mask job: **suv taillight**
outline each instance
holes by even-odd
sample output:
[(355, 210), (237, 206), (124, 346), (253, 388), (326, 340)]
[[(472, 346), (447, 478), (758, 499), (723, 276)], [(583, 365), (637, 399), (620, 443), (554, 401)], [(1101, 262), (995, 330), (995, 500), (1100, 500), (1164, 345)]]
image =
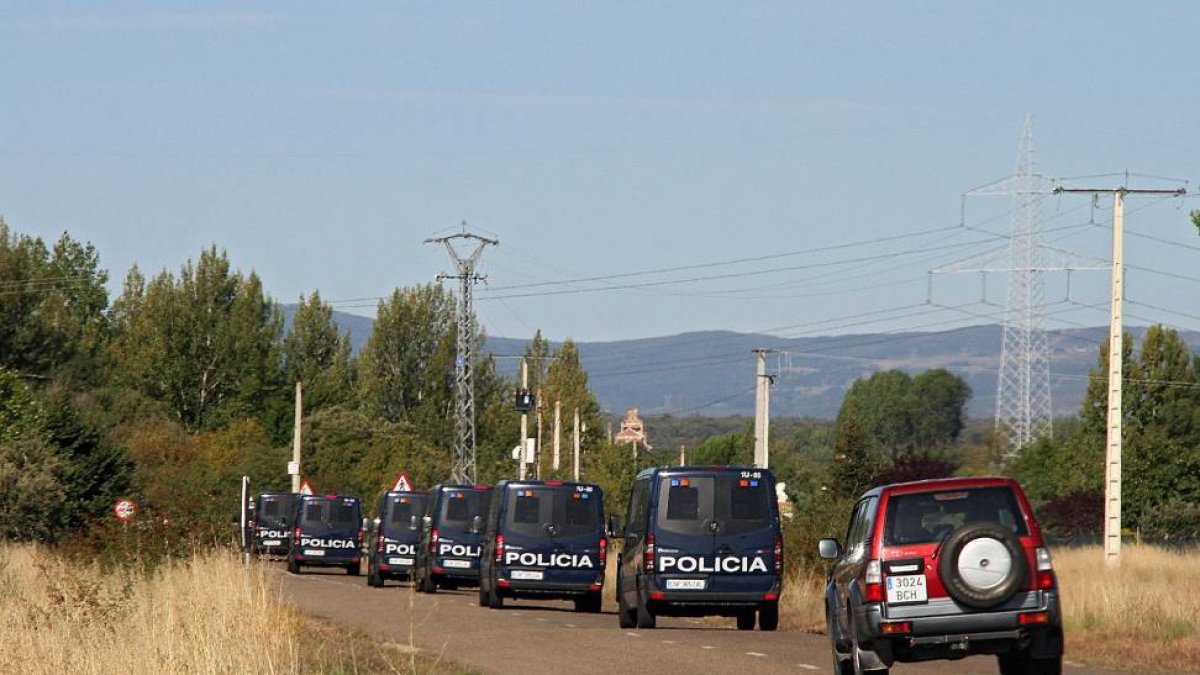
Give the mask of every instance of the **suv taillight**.
[(607, 538), (602, 537), (599, 542), (599, 564), (602, 568), (606, 565), (607, 553)]
[(1037, 588), (1040, 590), (1052, 590), (1055, 586), (1055, 577), (1049, 550), (1043, 547), (1038, 547), (1035, 551), (1037, 578)]
[(879, 560), (868, 560), (864, 579), (865, 583), (865, 591), (864, 596), (866, 602), (883, 602), (883, 589), (882, 582), (881, 565)]
[(656, 555), (655, 540), (654, 534), (646, 534), (646, 546), (644, 556), (644, 571), (649, 574), (654, 573)]
[(774, 548), (774, 569), (776, 574), (781, 574), (783, 569), (783, 542), (781, 536), (777, 535), (775, 539)]
[(437, 545), (439, 538), (439, 533), (437, 529), (433, 528), (430, 534), (430, 538), (429, 551), (431, 555), (436, 555), (436, 551)]
[(504, 537), (501, 533), (496, 535), (495, 546), (494, 559), (496, 563), (501, 563), (504, 552)]

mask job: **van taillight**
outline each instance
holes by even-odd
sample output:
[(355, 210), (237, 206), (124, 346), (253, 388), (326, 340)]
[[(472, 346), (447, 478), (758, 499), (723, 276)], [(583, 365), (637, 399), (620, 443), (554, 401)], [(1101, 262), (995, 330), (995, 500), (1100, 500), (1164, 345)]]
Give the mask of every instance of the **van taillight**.
[(436, 553), (436, 549), (439, 538), (439, 531), (435, 528), (431, 530), (429, 550), (431, 555)]
[(864, 594), (866, 602), (884, 602), (881, 569), (881, 565), (879, 560), (870, 560), (867, 565), (864, 579), (865, 583), (865, 590)]
[(783, 542), (781, 536), (777, 535), (775, 538), (774, 549), (774, 565), (775, 573), (779, 574), (782, 573), (783, 567)]
[(504, 536), (501, 534), (497, 534), (495, 542), (495, 555), (494, 559), (496, 563), (501, 563), (504, 551)]
[(1037, 577), (1037, 586), (1038, 590), (1051, 590), (1055, 588), (1055, 578), (1051, 558), (1048, 549), (1040, 547), (1035, 550)]
[(376, 551), (382, 552), (384, 548), (384, 544), (385, 538), (383, 534), (380, 534), (377, 538)]
[(294, 529), (294, 533), (293, 538), (297, 540), (299, 540), (301, 536), (301, 530), (299, 526)]
[(360, 528), (358, 531), (357, 538), (357, 540), (360, 544), (363, 540), (365, 535), (365, 530)]
[(644, 571), (650, 574), (654, 573), (656, 555), (655, 542), (655, 536), (652, 534), (646, 534), (646, 546), (644, 556)]
[(607, 539), (602, 537), (599, 542), (599, 563), (601, 567), (605, 567), (607, 556)]

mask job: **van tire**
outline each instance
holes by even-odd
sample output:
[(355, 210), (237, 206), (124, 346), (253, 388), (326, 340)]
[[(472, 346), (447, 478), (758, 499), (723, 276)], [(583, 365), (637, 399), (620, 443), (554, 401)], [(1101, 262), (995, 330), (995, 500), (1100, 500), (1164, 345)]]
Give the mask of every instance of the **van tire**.
[(634, 610), (636, 615), (636, 628), (641, 629), (652, 629), (656, 628), (656, 617), (649, 608), (647, 600), (640, 591), (637, 605)]
[(287, 569), (289, 573), (294, 574), (299, 574), (301, 566), (295, 558), (290, 556), (287, 560)]
[(437, 592), (437, 585), (433, 579), (430, 571), (426, 568), (421, 575), (420, 579), (417, 584), (418, 590), (420, 592), (430, 594)]
[(385, 581), (381, 573), (376, 570), (369, 570), (367, 581), (369, 586), (380, 588), (385, 586)]
[(594, 613), (601, 613), (603, 600), (601, 591), (590, 591), (584, 597), (574, 599), (575, 609), (576, 612)]
[(627, 607), (624, 599), (624, 595), (618, 588), (617, 595), (618, 611), (619, 627), (626, 629), (635, 628), (637, 623), (636, 610)]
[(481, 607), (489, 607), (488, 593), (486, 592), (483, 584), (481, 582), (478, 592), (478, 605)]
[(497, 588), (493, 587), (488, 593), (487, 598), (489, 608), (494, 609), (499, 609), (503, 608), (504, 599), (499, 593)]
[(774, 631), (778, 629), (779, 615), (779, 607), (777, 602), (773, 602), (762, 605), (759, 610), (758, 615), (758, 623), (760, 631)]
[(740, 613), (736, 617), (736, 623), (738, 631), (749, 631), (754, 629), (756, 618), (756, 614), (753, 610)]

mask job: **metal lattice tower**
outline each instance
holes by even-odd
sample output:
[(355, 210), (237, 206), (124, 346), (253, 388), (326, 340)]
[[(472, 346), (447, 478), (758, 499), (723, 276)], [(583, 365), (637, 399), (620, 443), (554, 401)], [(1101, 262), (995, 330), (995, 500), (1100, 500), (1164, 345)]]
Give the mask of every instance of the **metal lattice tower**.
[(1044, 266), (1041, 259), (1041, 195), (1045, 194), (1042, 177), (1035, 172), (1032, 119), (1026, 119), (1016, 171), (1011, 184), (1014, 199), (1006, 312), (998, 385), (995, 422), (997, 431), (1006, 442), (1010, 456), (1035, 439), (1051, 433), (1051, 399), (1048, 338), (1044, 329), (1045, 299)]
[[(462, 232), (449, 236), (427, 239), (425, 243), (441, 243), (445, 246), (456, 269), (457, 274), (439, 274), (437, 280), (452, 279), (460, 280), (456, 314), (457, 350), (455, 365), (455, 384), (456, 388), (454, 465), (451, 474), (451, 480), (458, 483), (469, 484), (476, 482), (476, 443), (475, 410), (473, 382), (473, 342), (476, 334), (473, 307), (473, 288), (475, 284), (486, 279), (486, 275), (476, 274), (476, 266), (486, 245), (498, 245), (498, 240), (490, 239), (468, 232), (464, 221)], [(468, 257), (460, 257), (453, 247), (453, 239), (473, 240), (477, 242), (474, 252)]]

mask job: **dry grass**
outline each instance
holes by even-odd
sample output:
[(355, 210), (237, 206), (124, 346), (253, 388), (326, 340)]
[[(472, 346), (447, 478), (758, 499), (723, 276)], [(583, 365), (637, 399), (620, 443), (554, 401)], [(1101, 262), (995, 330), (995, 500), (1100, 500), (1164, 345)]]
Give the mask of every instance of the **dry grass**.
[(118, 572), (102, 573), (98, 568), (74, 565), (34, 547), (0, 547), (0, 586), (6, 597), (0, 604), (0, 664), (19, 664), (22, 673), (226, 673), (235, 672), (280, 673), (442, 672), (450, 669), (350, 633), (305, 618), (279, 603), (279, 587), (258, 567), (246, 569), (232, 553), (203, 554), (189, 562), (165, 566), (153, 573)]
[(825, 575), (809, 570), (800, 570), (789, 573), (785, 579), (780, 602), (780, 625), (781, 629), (817, 633), (825, 633), (824, 598)]
[(1125, 546), (1122, 551), (1120, 568), (1107, 569), (1100, 548), (1058, 549), (1052, 553), (1062, 592), (1068, 659), (1106, 665), (1192, 672), (1200, 672), (1200, 595), (1195, 589), (1200, 576), (1200, 558), (1195, 551), (1179, 553), (1146, 546)]

